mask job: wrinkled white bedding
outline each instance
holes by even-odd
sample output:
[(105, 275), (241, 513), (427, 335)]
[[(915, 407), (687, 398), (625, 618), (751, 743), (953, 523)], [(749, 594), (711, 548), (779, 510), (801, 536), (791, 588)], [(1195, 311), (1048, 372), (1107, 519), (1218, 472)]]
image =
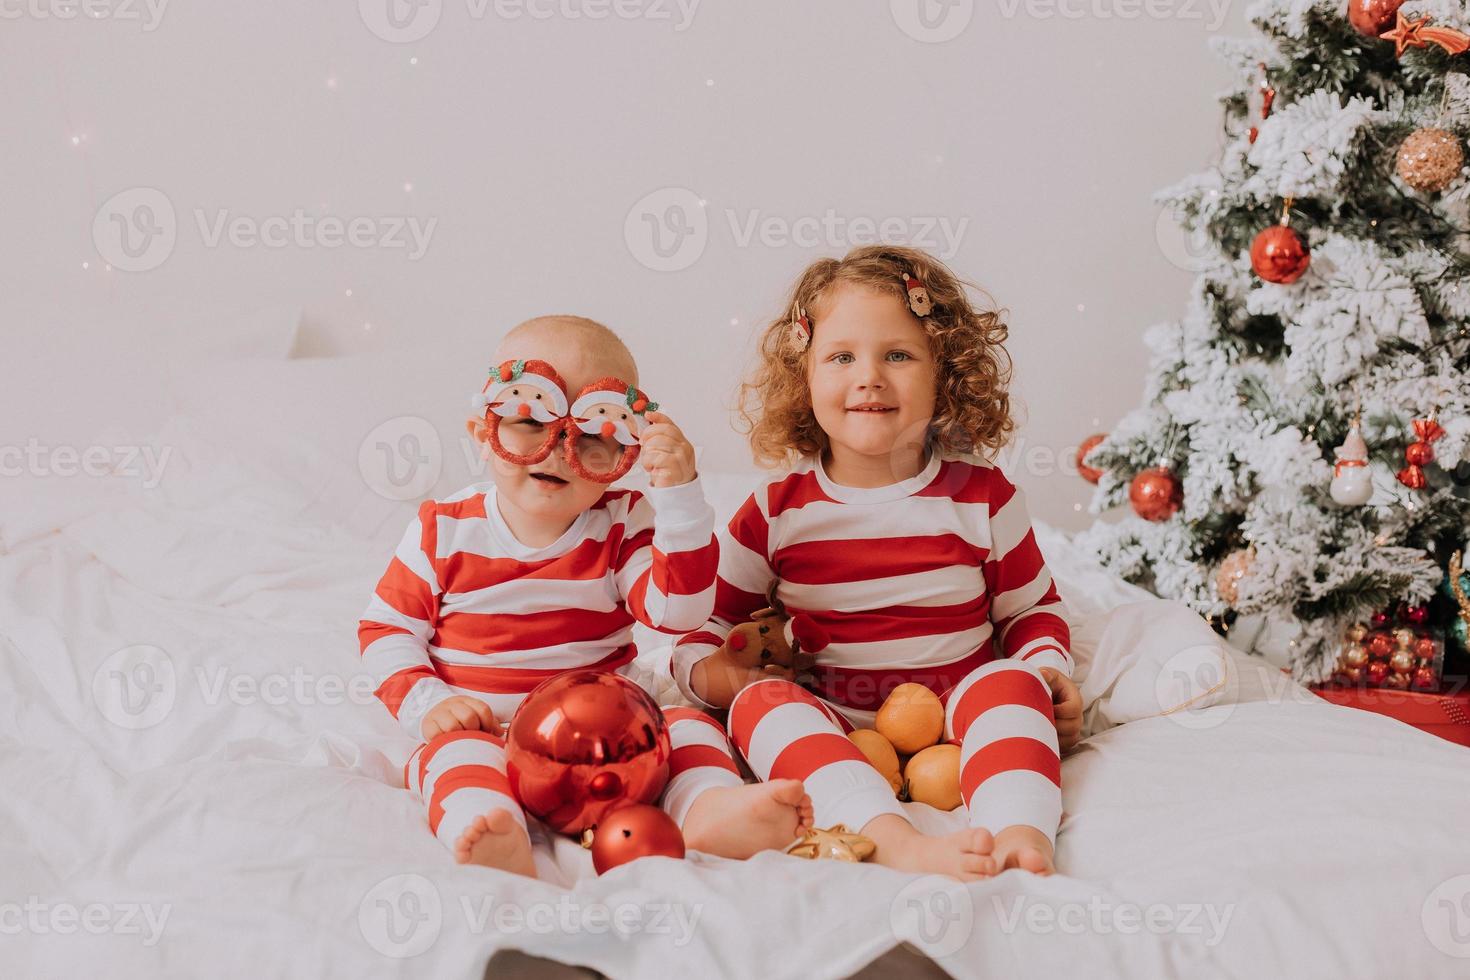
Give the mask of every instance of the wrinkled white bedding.
[[(1058, 876), (1042, 880), (1015, 871), (967, 888), (866, 867), (765, 856), (749, 862), (650, 859), (592, 878), (589, 856), (566, 840), (538, 844), (539, 882), (453, 865), (399, 779), (410, 748), (356, 673), (355, 620), (412, 508), (363, 492), (353, 444), (328, 451), (329, 434), (254, 421), (268, 445), (220, 417), (180, 416), (150, 438), (174, 454), (162, 482), (43, 479), (9, 484), (0, 526), (0, 869), (0, 929), (7, 976), (479, 976), (493, 950), (511, 946), (615, 975), (846, 976), (902, 940), (928, 951), (954, 976), (1467, 976), (1470, 950), (1470, 870), (1470, 752), (1380, 717), (1325, 704), (1269, 670), (1214, 646), (1196, 621), (1089, 566), (1054, 532), (1041, 539), (1076, 619), (1095, 734), (1066, 759)], [(728, 513), (753, 478), (708, 479), (718, 511)], [(1185, 710), (1158, 712), (1223, 679), (1225, 685)], [(916, 820), (938, 828), (956, 818), (913, 804)]]

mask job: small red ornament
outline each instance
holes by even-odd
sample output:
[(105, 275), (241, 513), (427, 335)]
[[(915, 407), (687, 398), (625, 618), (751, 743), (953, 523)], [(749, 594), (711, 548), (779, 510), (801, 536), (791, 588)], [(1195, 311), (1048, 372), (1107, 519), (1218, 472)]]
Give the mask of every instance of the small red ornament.
[(1395, 27), (1381, 35), (1382, 39), (1394, 41), (1396, 57), (1401, 59), (1409, 48), (1426, 48), (1432, 43), (1437, 45), (1450, 55), (1458, 55), (1470, 50), (1470, 35), (1452, 28), (1436, 27), (1431, 26), (1433, 19), (1431, 15), (1424, 15), (1416, 19), (1399, 11), (1396, 15)]
[(1386, 611), (1377, 611), (1372, 614), (1370, 618), (1371, 625), (1376, 629), (1386, 626), (1390, 621), (1390, 614)]
[(656, 806), (639, 804), (621, 807), (605, 816), (594, 831), (591, 849), (595, 871), (600, 875), (615, 867), (645, 856), (661, 856), (684, 859), (686, 850), (681, 831), (670, 816)]
[(1405, 618), (1412, 624), (1421, 626), (1428, 622), (1429, 610), (1426, 605), (1411, 605), (1406, 608), (1405, 613)]
[(1307, 270), (1310, 264), (1310, 252), (1306, 244), (1297, 233), (1285, 224), (1278, 224), (1263, 230), (1255, 239), (1251, 248), (1251, 260), (1253, 269), (1260, 278), (1268, 282), (1285, 285), (1295, 283)]
[[(1264, 121), (1270, 117), (1277, 93), (1270, 81), (1267, 63), (1259, 63), (1260, 79), (1257, 89), (1259, 96), (1251, 100), (1252, 114), (1258, 116), (1260, 120)], [(1259, 134), (1259, 129), (1258, 125), (1252, 125), (1249, 131), (1249, 143), (1253, 145), (1257, 141)]]
[(1077, 469), (1080, 476), (1089, 483), (1096, 484), (1102, 474), (1101, 470), (1085, 465), (1083, 461), (1091, 450), (1105, 439), (1105, 434), (1095, 434), (1088, 437), (1078, 448), (1075, 459)]
[(1394, 648), (1394, 643), (1390, 634), (1382, 632), (1375, 632), (1369, 636), (1368, 644), (1369, 652), (1374, 658), (1383, 659), (1388, 657)]
[(671, 749), (668, 727), (657, 704), (639, 685), (616, 673), (580, 669), (559, 675), (537, 686), (518, 707), (506, 737), (507, 772), (513, 790), (525, 809), (559, 832), (578, 836), (618, 807), (655, 801), (668, 781)]
[(1374, 661), (1369, 664), (1367, 668), (1367, 676), (1370, 683), (1375, 686), (1382, 686), (1389, 673), (1389, 664), (1385, 661)]
[(1432, 660), (1435, 656), (1437, 651), (1435, 641), (1432, 637), (1426, 636), (1422, 636), (1415, 642), (1414, 651), (1415, 655), (1422, 660)]
[(1405, 0), (1350, 0), (1348, 15), (1351, 24), (1359, 33), (1367, 37), (1378, 38), (1393, 25), (1397, 11)]
[(1433, 462), (1435, 457), (1432, 443), (1444, 435), (1445, 431), (1431, 414), (1430, 418), (1413, 420), (1413, 426), (1417, 441), (1406, 447), (1405, 454), (1407, 466), (1397, 474), (1397, 479), (1404, 485), (1413, 489), (1425, 488), (1427, 481), (1422, 468)]
[(1434, 670), (1428, 666), (1422, 666), (1415, 669), (1412, 679), (1412, 688), (1423, 691), (1436, 689), (1438, 685)]
[(1130, 486), (1129, 496), (1133, 509), (1140, 517), (1153, 522), (1168, 520), (1178, 511), (1182, 503), (1182, 494), (1179, 481), (1172, 471), (1166, 467), (1161, 466), (1137, 473)]

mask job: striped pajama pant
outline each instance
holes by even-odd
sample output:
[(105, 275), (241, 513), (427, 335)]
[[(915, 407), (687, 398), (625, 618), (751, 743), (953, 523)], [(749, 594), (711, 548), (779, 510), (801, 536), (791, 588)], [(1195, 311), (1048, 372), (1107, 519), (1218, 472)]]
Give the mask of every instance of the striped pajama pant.
[[(961, 792), (970, 825), (996, 832), (1013, 825), (1028, 825), (1043, 831), (1054, 844), (1061, 817), (1060, 762), (1050, 690), (1038, 668), (1014, 659), (998, 659), (975, 668), (941, 698), (946, 707), (944, 739), (960, 744)], [(786, 778), (802, 779), (813, 802), (817, 827), (841, 823), (856, 832), (880, 814), (906, 815), (888, 782), (845, 735), (855, 727), (836, 707), (789, 681), (772, 679), (754, 682), (737, 695), (728, 714), (731, 737), (756, 775), (763, 780)]]
[[(462, 730), (442, 734), (417, 747), (404, 767), (405, 784), (426, 804), (429, 828), (450, 849), (475, 817), (499, 808), (510, 812), (524, 830), (527, 826), (524, 811), (514, 796), (507, 775), (504, 737), (479, 730)], [(695, 799), (710, 787), (743, 785), (724, 727), (712, 718), (691, 708), (673, 707), (663, 709), (671, 737), (670, 777), (658, 804), (681, 828)]]

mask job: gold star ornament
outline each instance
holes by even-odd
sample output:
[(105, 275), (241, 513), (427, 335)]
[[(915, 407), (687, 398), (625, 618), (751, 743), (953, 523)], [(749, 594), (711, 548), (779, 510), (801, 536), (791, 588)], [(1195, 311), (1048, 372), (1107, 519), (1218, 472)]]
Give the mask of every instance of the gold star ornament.
[(786, 848), (785, 853), (792, 856), (808, 859), (830, 859), (856, 863), (868, 860), (876, 853), (876, 846), (872, 840), (860, 834), (849, 832), (844, 824), (838, 824), (828, 829), (810, 828), (798, 839)]

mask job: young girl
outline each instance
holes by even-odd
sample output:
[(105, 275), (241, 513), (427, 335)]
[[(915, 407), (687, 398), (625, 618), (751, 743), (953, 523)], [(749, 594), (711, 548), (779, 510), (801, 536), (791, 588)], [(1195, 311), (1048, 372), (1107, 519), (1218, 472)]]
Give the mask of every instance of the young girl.
[[(1081, 699), (1070, 677), (1069, 634), (1056, 589), (1037, 547), (1020, 491), (979, 454), (1001, 448), (1011, 432), (1005, 326), (997, 313), (974, 309), (962, 285), (944, 265), (915, 249), (874, 246), (811, 265), (799, 279), (783, 316), (767, 327), (760, 348), (760, 374), (742, 386), (742, 412), (758, 460), (796, 463), (747, 499), (721, 535), (715, 616), (704, 630), (681, 639), (671, 666), (683, 691), (709, 708), (729, 707), (731, 736), (759, 778), (800, 778), (814, 803), (817, 826), (842, 822), (875, 841), (880, 864), (970, 879), (1013, 867), (1050, 874), (1061, 811), (1059, 746), (1070, 747), (1080, 734)], [(940, 837), (922, 834), (908, 821), (889, 784), (843, 733), (872, 725), (875, 710), (900, 683), (929, 686), (946, 704), (945, 736), (961, 745), (961, 787), (970, 829)], [(731, 627), (765, 605), (771, 586), (789, 615), (803, 614), (826, 643), (801, 687), (788, 670), (741, 668), (722, 645)]]

